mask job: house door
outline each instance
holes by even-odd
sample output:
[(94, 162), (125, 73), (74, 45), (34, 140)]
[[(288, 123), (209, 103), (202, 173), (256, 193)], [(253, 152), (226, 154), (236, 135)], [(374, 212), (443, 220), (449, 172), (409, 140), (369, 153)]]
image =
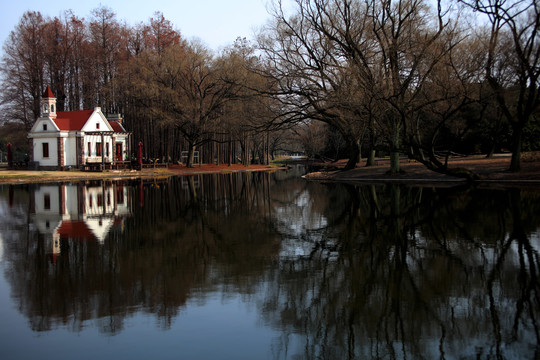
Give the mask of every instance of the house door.
[(123, 161), (123, 144), (121, 143), (116, 143), (116, 160), (119, 161)]

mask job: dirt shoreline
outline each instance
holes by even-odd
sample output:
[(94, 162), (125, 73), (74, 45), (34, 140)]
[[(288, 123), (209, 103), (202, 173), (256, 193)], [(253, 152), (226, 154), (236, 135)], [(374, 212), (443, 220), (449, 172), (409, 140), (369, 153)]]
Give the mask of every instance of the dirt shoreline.
[(74, 170), (66, 171), (15, 170), (11, 169), (0, 169), (0, 184), (15, 184), (32, 183), (55, 182), (70, 182), (107, 179), (111, 180), (120, 179), (155, 178), (159, 178), (175, 176), (217, 173), (247, 172), (260, 171), (274, 171), (280, 169), (279, 167), (262, 165), (251, 165), (247, 166), (235, 164), (230, 166), (226, 165), (201, 164), (191, 168), (187, 168), (184, 166), (173, 165), (168, 168), (146, 168), (140, 171), (134, 170), (111, 170), (96, 172)]
[[(246, 166), (238, 164), (226, 165), (201, 164), (191, 168), (179, 165), (173, 165), (168, 168), (148, 168), (141, 171), (131, 170), (114, 170), (99, 172), (75, 171), (9, 170), (5, 168), (0, 169), (0, 184), (11, 184), (53, 182), (69, 182), (104, 179), (122, 179), (155, 178), (201, 174), (264, 171), (274, 171), (286, 168), (281, 167), (262, 165), (252, 165)], [(389, 164), (387, 159), (379, 159), (376, 166), (365, 167), (365, 163), (359, 163), (357, 168), (346, 171), (340, 170), (345, 166), (345, 161), (310, 164), (320, 167), (321, 171), (306, 174), (304, 178), (311, 181), (365, 183), (394, 183), (424, 186), (453, 186), (465, 184), (466, 180), (434, 172), (427, 169), (421, 164), (415, 161), (402, 160), (401, 165), (403, 173), (396, 175), (388, 175)], [(507, 155), (497, 155), (491, 158), (480, 156), (457, 157), (450, 159), (449, 166), (466, 168), (478, 174), (480, 178), (475, 184), (493, 187), (500, 186), (504, 187), (513, 186), (540, 188), (540, 160), (528, 161), (522, 161), (522, 170), (516, 173), (508, 172), (511, 157)]]
[[(316, 181), (332, 181), (362, 183), (400, 183), (404, 184), (450, 186), (465, 184), (466, 180), (430, 171), (423, 165), (415, 161), (402, 160), (401, 165), (403, 173), (395, 175), (387, 174), (389, 167), (388, 159), (378, 161), (378, 165), (368, 167), (361, 163), (357, 168), (345, 171), (339, 169), (345, 164), (338, 163), (321, 164), (329, 169), (307, 174), (303, 178)], [(540, 161), (521, 161), (522, 170), (516, 173), (508, 171), (511, 158), (507, 155), (498, 155), (491, 158), (480, 156), (457, 157), (449, 160), (449, 167), (469, 169), (479, 175), (480, 179), (473, 183), (485, 186), (525, 186), (540, 187)]]

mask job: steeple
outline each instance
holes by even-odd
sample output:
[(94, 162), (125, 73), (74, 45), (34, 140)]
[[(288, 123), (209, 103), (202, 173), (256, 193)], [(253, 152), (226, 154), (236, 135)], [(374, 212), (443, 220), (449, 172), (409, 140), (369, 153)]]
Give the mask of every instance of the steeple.
[(53, 93), (49, 85), (48, 85), (43, 95), (42, 94), (41, 107), (41, 116), (43, 117), (47, 117), (56, 118), (56, 98)]

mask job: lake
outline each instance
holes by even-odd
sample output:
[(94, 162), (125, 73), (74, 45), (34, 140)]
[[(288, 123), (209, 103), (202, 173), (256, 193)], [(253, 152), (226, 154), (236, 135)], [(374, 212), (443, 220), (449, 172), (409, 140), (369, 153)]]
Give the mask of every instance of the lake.
[(531, 359), (540, 357), (540, 254), (540, 189), (452, 187), (447, 188), (308, 182), (299, 177), (303, 167), (272, 173), (234, 173), (137, 180), (0, 185), (0, 359), (110, 359), (418, 359)]

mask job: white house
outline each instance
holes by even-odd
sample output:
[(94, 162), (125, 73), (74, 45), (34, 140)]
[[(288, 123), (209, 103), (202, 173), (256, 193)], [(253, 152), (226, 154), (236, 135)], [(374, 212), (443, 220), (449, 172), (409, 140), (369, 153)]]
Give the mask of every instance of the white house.
[(31, 160), (39, 169), (65, 169), (70, 167), (83, 169), (91, 166), (100, 168), (113, 167), (128, 160), (130, 149), (130, 135), (123, 126), (121, 118), (118, 114), (108, 119), (97, 106), (94, 110), (56, 112), (56, 98), (48, 85), (41, 99), (41, 115), (36, 121), (28, 135), (31, 148)]
[(43, 237), (53, 263), (60, 254), (62, 240), (72, 240), (95, 241), (102, 245), (113, 226), (122, 226), (124, 219), (131, 214), (131, 203), (128, 188), (121, 183), (103, 183), (92, 186), (79, 184), (52, 184), (40, 185), (34, 190), (31, 199), (31, 217), (33, 225)]

